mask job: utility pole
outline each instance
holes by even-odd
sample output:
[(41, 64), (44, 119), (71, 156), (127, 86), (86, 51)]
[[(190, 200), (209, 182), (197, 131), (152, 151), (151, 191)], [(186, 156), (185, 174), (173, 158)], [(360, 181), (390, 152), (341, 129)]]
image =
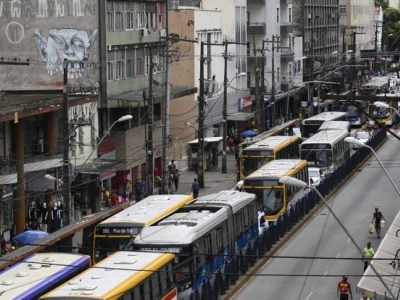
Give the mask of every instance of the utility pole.
[(225, 50), (224, 61), (224, 88), (223, 109), (223, 144), (222, 155), (223, 153), (222, 160), (222, 172), (223, 174), (227, 173), (227, 155), (226, 151), (227, 147), (227, 96), (228, 80), (227, 76), (228, 62), (228, 42), (224, 41)]
[(170, 91), (171, 85), (170, 81), (171, 77), (171, 56), (170, 52), (171, 46), (171, 42), (168, 38), (167, 42), (166, 53), (166, 84), (165, 93), (164, 114), (163, 135), (164, 139), (162, 147), (163, 166), (162, 169), (163, 172), (162, 191), (163, 194), (168, 194), (168, 165), (169, 161), (168, 154), (169, 136), (170, 116)]
[(261, 133), (264, 131), (261, 131), (262, 126), (263, 104), (263, 98), (261, 101), (260, 88), (260, 80), (261, 76), (260, 72), (261, 72), (259, 67), (256, 67), (255, 74), (255, 95), (257, 106), (257, 114), (256, 112), (257, 120), (257, 128), (259, 133)]
[(149, 76), (149, 93), (148, 102), (149, 106), (148, 113), (148, 125), (147, 148), (147, 164), (148, 162), (147, 171), (147, 189), (148, 187), (147, 195), (149, 196), (154, 194), (153, 192), (154, 186), (153, 181), (154, 171), (153, 173), (154, 168), (154, 164), (153, 133), (153, 120), (154, 122), (153, 115), (154, 110), (153, 101), (153, 70), (154, 66), (153, 59), (153, 52), (152, 48), (150, 52)]
[(261, 79), (261, 96), (263, 115), (262, 117), (263, 121), (263, 127), (261, 128), (264, 130), (259, 132), (264, 132), (265, 130), (265, 103), (264, 99), (265, 93), (265, 55), (265, 40), (262, 40), (262, 56)]
[[(205, 60), (204, 55), (204, 42), (201, 42), (200, 45), (201, 49), (200, 50), (200, 71), (199, 94), (198, 98), (199, 106), (198, 129), (198, 181), (200, 188), (204, 188), (204, 165), (203, 167), (204, 159), (204, 64)], [(222, 150), (226, 150), (226, 148)]]
[(63, 118), (64, 122), (63, 135), (64, 140), (63, 141), (63, 186), (62, 193), (64, 205), (64, 227), (69, 225), (73, 220), (73, 212), (71, 202), (71, 191), (70, 172), (69, 149), (70, 136), (69, 121), (69, 114), (68, 91), (68, 69), (69, 63), (67, 59), (64, 59), (63, 66)]
[(275, 43), (279, 43), (279, 36), (272, 35), (272, 41), (268, 40), (264, 42), (271, 43), (272, 43), (272, 64), (271, 62), (272, 70), (272, 74), (271, 93), (270, 103), (271, 111), (271, 117), (270, 115), (271, 121), (271, 127), (273, 127), (276, 125), (275, 122), (275, 92), (276, 94), (275, 87)]

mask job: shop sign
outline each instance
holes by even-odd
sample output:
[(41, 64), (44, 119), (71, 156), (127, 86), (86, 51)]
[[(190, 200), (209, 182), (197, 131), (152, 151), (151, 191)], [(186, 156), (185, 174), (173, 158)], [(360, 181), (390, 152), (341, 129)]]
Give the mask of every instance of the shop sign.
[(301, 107), (307, 107), (307, 101), (302, 101), (301, 103)]
[(250, 96), (246, 96), (242, 98), (239, 98), (238, 101), (238, 111), (240, 112), (249, 108), (251, 108), (252, 104), (252, 95), (248, 95)]

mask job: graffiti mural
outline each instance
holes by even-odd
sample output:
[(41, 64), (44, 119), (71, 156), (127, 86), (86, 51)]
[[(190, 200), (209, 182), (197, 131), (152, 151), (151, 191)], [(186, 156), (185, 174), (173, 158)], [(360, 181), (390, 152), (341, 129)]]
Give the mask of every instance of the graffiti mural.
[(95, 84), (99, 82), (99, 72), (98, 65), (100, 60), (98, 31), (99, 25), (98, 0), (0, 0), (0, 52), (3, 60), (29, 62), (29, 66), (20, 66), (0, 65), (0, 83), (5, 91), (15, 89), (22, 90), (61, 89), (63, 84), (63, 59), (69, 60), (68, 76), (70, 84)]
[(88, 32), (84, 30), (72, 29), (67, 29), (52, 29), (48, 31), (48, 40), (43, 36), (39, 30), (35, 30), (35, 38), (42, 59), (47, 63), (46, 68), (50, 76), (52, 76), (58, 72), (63, 70), (63, 62), (65, 58), (72, 64), (69, 64), (68, 72), (71, 78), (79, 78), (83, 76), (84, 69), (84, 65), (79, 62), (87, 61), (89, 57), (89, 50), (93, 45), (96, 38), (97, 30), (96, 30), (89, 36)]

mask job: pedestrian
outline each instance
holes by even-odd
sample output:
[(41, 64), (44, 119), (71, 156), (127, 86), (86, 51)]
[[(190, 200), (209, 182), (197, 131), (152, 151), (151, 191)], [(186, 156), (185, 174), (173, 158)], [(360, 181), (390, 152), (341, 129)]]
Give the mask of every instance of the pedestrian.
[(234, 142), (232, 138), (230, 138), (229, 137), (228, 142), (229, 153), (233, 153)]
[(194, 198), (198, 198), (199, 192), (199, 183), (198, 183), (196, 178), (195, 178), (193, 183), (192, 184), (192, 190), (193, 196)]
[(371, 223), (375, 223), (375, 228), (378, 239), (380, 239), (381, 227), (381, 221), (384, 220), (386, 221), (383, 215), (379, 210), (378, 208), (375, 208), (375, 211), (373, 215), (373, 219)]
[(179, 179), (180, 175), (178, 171), (178, 169), (176, 169), (173, 175), (173, 181), (175, 186), (175, 190), (176, 192), (178, 191)]
[(368, 242), (366, 247), (364, 248), (363, 253), (364, 271), (365, 272), (368, 267), (369, 264), (375, 253), (373, 248), (371, 246), (371, 242)]
[(173, 174), (176, 168), (176, 166), (173, 159), (172, 161), (171, 159), (171, 162), (169, 166), (169, 171), (172, 175)]
[(142, 195), (143, 187), (140, 179), (137, 179), (137, 183), (135, 185), (135, 198), (136, 202), (138, 202), (142, 199)]
[(147, 188), (147, 184), (145, 180), (143, 180), (142, 183), (142, 198), (143, 200), (146, 196)]
[(107, 208), (111, 206), (110, 203), (110, 195), (109, 188), (105, 188), (104, 195), (105, 207)]
[(10, 236), (11, 244), (12, 246), (16, 246), (15, 242), (13, 242), (14, 237), (17, 235), (17, 229), (16, 224), (13, 223), (12, 226), (12, 228), (10, 232)]
[(234, 149), (235, 159), (236, 164), (239, 158), (239, 148), (237, 145)]
[(115, 206), (118, 205), (119, 201), (119, 196), (115, 193), (113, 193), (111, 197), (111, 204), (113, 208)]
[(125, 188), (125, 197), (129, 199), (132, 193), (132, 184), (130, 180), (127, 180), (127, 182)]
[(5, 239), (4, 238), (3, 236), (1, 243), (1, 251), (2, 255), (4, 255), (9, 252), (10, 249), (9, 248)]
[(338, 284), (337, 293), (337, 297), (340, 297), (340, 300), (348, 300), (349, 298), (349, 294), (351, 297), (352, 300), (353, 298), (351, 288), (351, 286), (349, 282), (346, 280), (348, 279), (346, 275), (345, 276), (344, 274), (342, 279)]

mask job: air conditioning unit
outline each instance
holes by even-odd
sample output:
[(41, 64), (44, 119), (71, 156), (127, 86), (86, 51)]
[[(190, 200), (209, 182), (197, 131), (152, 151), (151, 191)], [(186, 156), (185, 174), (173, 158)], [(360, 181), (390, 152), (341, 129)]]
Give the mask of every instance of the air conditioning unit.
[(311, 19), (311, 14), (308, 14), (308, 19)]
[(210, 82), (205, 80), (204, 81), (204, 92), (207, 96), (209, 93)]
[(160, 29), (160, 37), (166, 37), (166, 29)]
[(143, 37), (147, 37), (148, 35), (148, 30), (146, 28), (142, 28), (141, 30), (140, 28), (140, 36)]
[(108, 51), (111, 51), (112, 50), (112, 46), (110, 45), (107, 46)]

